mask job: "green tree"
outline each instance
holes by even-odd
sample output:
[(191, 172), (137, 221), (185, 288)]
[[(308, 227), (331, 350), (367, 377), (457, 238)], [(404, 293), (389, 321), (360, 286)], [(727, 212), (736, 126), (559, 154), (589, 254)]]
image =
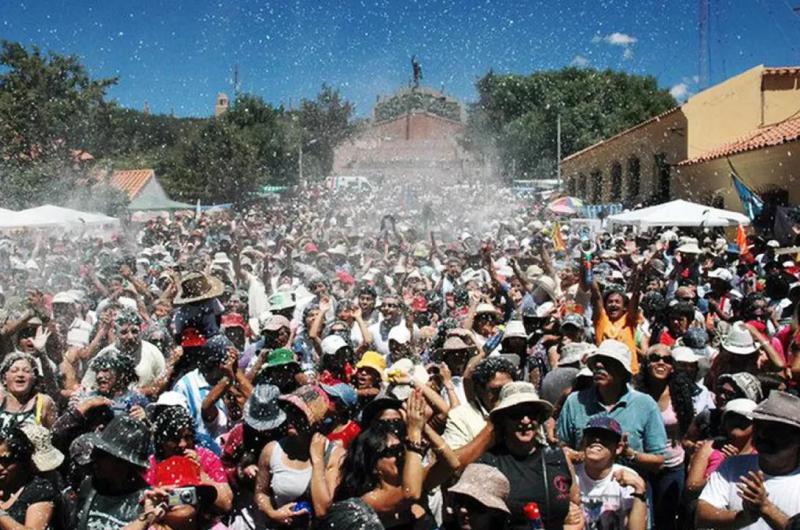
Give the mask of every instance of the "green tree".
[(667, 90), (659, 88), (654, 77), (633, 75), (609, 70), (603, 71), (571, 67), (555, 71), (537, 72), (528, 76), (512, 75), (498, 75), (491, 71), (475, 83), (480, 97), (471, 110), (467, 135), (465, 143), (483, 154), (493, 152), (498, 155), (506, 173), (514, 178), (547, 178), (555, 175), (556, 155), (556, 121), (560, 114), (562, 125), (562, 156), (566, 156), (675, 106), (676, 102)]
[(116, 78), (92, 80), (76, 56), (62, 56), (51, 52), (45, 56), (35, 45), (30, 52), (20, 44), (2, 40), (0, 51), (0, 126), (0, 155), (22, 161), (38, 156), (46, 156), (53, 152), (61, 154), (80, 148), (90, 126), (90, 116), (93, 110), (104, 105), (105, 90), (117, 82)]
[(54, 53), (44, 54), (35, 46), (29, 51), (17, 42), (1, 41), (0, 46), (0, 186), (3, 190), (3, 204), (18, 208), (48, 202), (62, 202), (67, 192), (86, 180), (85, 168), (73, 160), (72, 151), (82, 149), (91, 124), (91, 116), (94, 110), (104, 105), (105, 90), (116, 82), (116, 78), (93, 80), (75, 56), (66, 57)]
[(336, 146), (352, 134), (354, 127), (352, 120), (355, 109), (351, 103), (343, 99), (339, 91), (323, 83), (319, 93), (314, 100), (303, 99), (298, 110), (292, 114), (292, 123), (300, 128), (295, 134), (295, 141), (300, 143), (303, 153), (304, 177), (314, 179), (323, 178), (329, 175), (333, 166), (334, 150)]
[(266, 183), (266, 164), (258, 158), (258, 151), (235, 124), (223, 119), (211, 119), (193, 135), (180, 142), (172, 154), (158, 165), (157, 172), (163, 176), (163, 183), (169, 195), (177, 200), (200, 200), (205, 203), (219, 203), (236, 202), (248, 197), (251, 193)]

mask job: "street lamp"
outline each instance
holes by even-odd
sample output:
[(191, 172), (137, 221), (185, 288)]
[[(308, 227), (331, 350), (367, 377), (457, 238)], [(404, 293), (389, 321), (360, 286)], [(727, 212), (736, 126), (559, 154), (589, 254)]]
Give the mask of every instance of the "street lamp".
[(315, 144), (318, 140), (317, 138), (313, 138), (307, 142), (299, 142), (298, 149), (298, 160), (299, 178), (298, 183), (302, 184), (304, 180), (303, 173), (303, 146), (309, 146)]

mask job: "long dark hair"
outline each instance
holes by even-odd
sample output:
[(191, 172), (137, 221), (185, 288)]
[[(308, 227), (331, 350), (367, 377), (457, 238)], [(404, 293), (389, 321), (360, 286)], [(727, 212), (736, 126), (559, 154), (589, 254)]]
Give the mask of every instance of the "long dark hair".
[(363, 431), (351, 442), (342, 466), (340, 482), (334, 493), (334, 501), (347, 499), (353, 497), (360, 497), (377, 487), (379, 480), (377, 469), (380, 454), (387, 446), (386, 440), (389, 435), (397, 436), (389, 426), (381, 422), (377, 422), (369, 428)]
[[(668, 380), (671, 403), (677, 417), (681, 436), (685, 435), (695, 415), (693, 400), (697, 386), (684, 372), (678, 372), (673, 370)], [(651, 382), (651, 378), (649, 370), (649, 361), (645, 361), (644, 365), (637, 376), (633, 379), (635, 388), (645, 391), (648, 389)]]

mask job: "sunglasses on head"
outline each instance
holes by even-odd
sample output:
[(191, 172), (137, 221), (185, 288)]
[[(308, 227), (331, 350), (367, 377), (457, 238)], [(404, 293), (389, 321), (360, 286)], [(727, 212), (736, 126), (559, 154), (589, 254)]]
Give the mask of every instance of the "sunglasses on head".
[(648, 361), (651, 363), (655, 363), (662, 362), (666, 364), (673, 365), (674, 363), (674, 359), (671, 355), (661, 356), (656, 353), (652, 353), (648, 355)]

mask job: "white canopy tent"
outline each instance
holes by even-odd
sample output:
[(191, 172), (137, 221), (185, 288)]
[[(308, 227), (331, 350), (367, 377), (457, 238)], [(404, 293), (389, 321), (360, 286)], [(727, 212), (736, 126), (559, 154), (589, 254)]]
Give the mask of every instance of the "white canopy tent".
[(667, 203), (609, 216), (606, 221), (611, 225), (624, 225), (635, 226), (642, 230), (654, 227), (668, 226), (683, 227), (728, 227), (740, 225), (749, 225), (750, 221), (746, 215), (736, 212), (711, 207), (679, 199)]
[(0, 215), (0, 231), (5, 231), (28, 228), (55, 228), (67, 230), (82, 229), (105, 230), (119, 229), (119, 220), (102, 214), (85, 212), (52, 205), (44, 205), (17, 212), (11, 211), (7, 214)]

